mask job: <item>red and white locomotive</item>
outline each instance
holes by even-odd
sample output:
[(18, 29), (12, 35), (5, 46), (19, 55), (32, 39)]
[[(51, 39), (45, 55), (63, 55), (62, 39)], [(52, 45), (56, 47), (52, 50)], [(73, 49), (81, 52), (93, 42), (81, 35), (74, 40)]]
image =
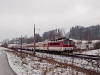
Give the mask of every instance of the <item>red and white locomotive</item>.
[[(36, 51), (44, 51), (51, 52), (55, 52), (58, 53), (56, 52), (63, 53), (69, 53), (73, 52), (74, 44), (72, 40), (68, 39), (59, 39), (61, 40), (53, 41), (47, 41), (35, 43), (35, 47)], [(34, 49), (34, 44), (29, 44), (25, 45), (22, 45), (22, 48), (25, 49), (30, 49), (30, 50)]]

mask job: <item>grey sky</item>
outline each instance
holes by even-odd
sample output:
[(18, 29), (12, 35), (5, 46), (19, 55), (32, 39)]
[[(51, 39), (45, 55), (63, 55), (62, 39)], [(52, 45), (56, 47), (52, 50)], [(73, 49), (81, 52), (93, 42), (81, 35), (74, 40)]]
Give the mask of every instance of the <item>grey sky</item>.
[(25, 35), (32, 36), (33, 34), (33, 28), (35, 23), (36, 25), (36, 29), (40, 29), (41, 30), (36, 30), (36, 32), (41, 34), (46, 31), (57, 28), (65, 28), (66, 30), (66, 31), (70, 29), (70, 27), (77, 25), (88, 26), (98, 24), (100, 24), (100, 0), (0, 0), (0, 41), (2, 41), (4, 39), (10, 39), (15, 37), (19, 37), (21, 35)]

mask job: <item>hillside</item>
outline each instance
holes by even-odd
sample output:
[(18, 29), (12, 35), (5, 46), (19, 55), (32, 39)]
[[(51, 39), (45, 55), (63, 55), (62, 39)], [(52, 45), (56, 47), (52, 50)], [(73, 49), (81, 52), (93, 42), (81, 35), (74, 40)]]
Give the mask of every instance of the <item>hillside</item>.
[(94, 26), (85, 27), (81, 26), (76, 26), (71, 28), (70, 31), (69, 37), (73, 39), (86, 40), (100, 40), (100, 25), (96, 25)]

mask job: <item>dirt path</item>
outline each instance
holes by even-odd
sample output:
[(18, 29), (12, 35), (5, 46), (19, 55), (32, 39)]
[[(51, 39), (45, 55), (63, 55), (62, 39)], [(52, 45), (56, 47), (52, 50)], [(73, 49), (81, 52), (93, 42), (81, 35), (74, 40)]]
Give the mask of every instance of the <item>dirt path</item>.
[(1, 51), (0, 52), (0, 75), (18, 75), (15, 73), (14, 72), (9, 65), (7, 57), (5, 53)]

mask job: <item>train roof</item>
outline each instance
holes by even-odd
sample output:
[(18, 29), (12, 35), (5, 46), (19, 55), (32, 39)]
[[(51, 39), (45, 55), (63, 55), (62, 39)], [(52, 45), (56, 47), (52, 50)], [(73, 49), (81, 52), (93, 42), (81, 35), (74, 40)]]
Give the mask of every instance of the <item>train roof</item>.
[(45, 44), (55, 42), (60, 42), (66, 40), (64, 39), (68, 40), (72, 40), (68, 38), (59, 38), (61, 39), (53, 40), (47, 40), (40, 42), (35, 43), (38, 44)]

